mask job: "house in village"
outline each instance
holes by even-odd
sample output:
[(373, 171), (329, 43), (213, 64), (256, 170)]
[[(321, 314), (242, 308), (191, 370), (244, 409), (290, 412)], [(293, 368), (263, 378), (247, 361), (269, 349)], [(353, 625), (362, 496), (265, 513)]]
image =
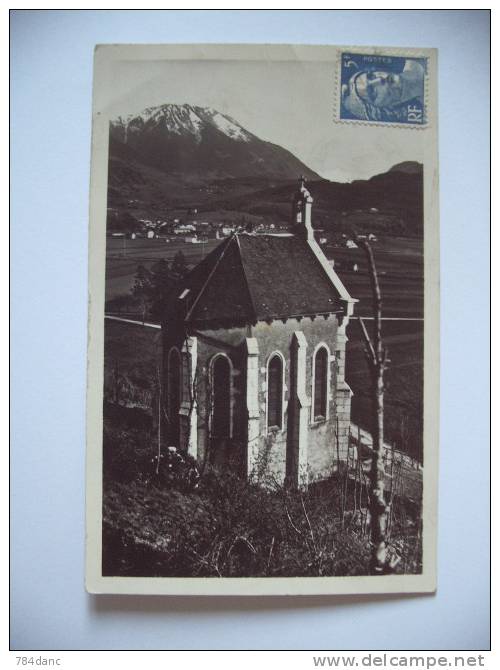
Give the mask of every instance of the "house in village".
[(174, 234), (179, 235), (184, 235), (187, 233), (192, 233), (196, 232), (196, 226), (191, 223), (180, 223), (175, 225), (174, 230)]
[(355, 301), (349, 294), (315, 241), (311, 221), (312, 198), (302, 179), (293, 201), (292, 235), (284, 236), (237, 233), (226, 239), (187, 275), (176, 288), (168, 303), (162, 324), (165, 426), (169, 443), (190, 454), (199, 461), (234, 469), (246, 477), (264, 480), (268, 478), (301, 486), (311, 481), (328, 477), (347, 454), (350, 419), (351, 391), (344, 379), (346, 329)]

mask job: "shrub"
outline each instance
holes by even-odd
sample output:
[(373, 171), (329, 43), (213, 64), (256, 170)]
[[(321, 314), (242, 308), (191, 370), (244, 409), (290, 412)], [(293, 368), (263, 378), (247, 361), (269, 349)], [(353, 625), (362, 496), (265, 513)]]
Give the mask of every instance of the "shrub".
[(196, 489), (200, 480), (200, 476), (196, 460), (188, 454), (182, 454), (174, 447), (169, 447), (158, 455), (155, 455), (150, 461), (150, 467), (151, 469), (148, 481), (160, 486), (175, 487), (183, 491), (191, 491)]
[(368, 542), (357, 537), (352, 531), (341, 530), (332, 498), (283, 489), (264, 490), (233, 475), (209, 470), (201, 480), (197, 490), (189, 493), (179, 491), (173, 485), (160, 487), (153, 483), (135, 482), (110, 486), (105, 491), (103, 540), (104, 562), (109, 574), (159, 575), (166, 576), (297, 576), (366, 574), (369, 556)]
[(149, 470), (152, 451), (151, 442), (151, 416), (137, 408), (126, 408), (109, 403), (105, 403), (104, 410), (103, 445), (103, 475), (105, 480), (121, 482), (128, 482), (141, 477)]

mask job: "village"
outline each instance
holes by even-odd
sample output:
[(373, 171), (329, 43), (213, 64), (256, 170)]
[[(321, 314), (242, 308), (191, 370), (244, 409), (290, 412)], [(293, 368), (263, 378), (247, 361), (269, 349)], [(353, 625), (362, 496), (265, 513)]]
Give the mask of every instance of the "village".
[[(251, 232), (255, 234), (290, 235), (289, 225), (285, 223), (268, 223), (256, 221), (243, 216), (235, 217), (231, 220), (198, 220), (204, 216), (197, 208), (187, 208), (186, 210), (176, 211), (174, 215), (162, 218), (135, 218), (131, 216), (125, 217), (125, 229), (118, 230), (108, 227), (108, 236), (113, 240), (154, 240), (169, 244), (186, 244), (205, 245), (222, 240), (237, 232)], [(321, 228), (314, 228), (314, 235), (317, 242), (326, 252), (341, 248), (350, 249), (357, 249), (358, 245), (348, 234)], [(337, 268), (357, 272), (359, 268), (359, 263), (345, 259)], [(373, 233), (358, 235), (358, 239), (366, 239), (371, 242), (378, 242), (378, 237)], [(109, 207), (108, 215), (110, 222), (117, 218), (117, 211)], [(378, 209), (374, 207), (369, 209), (372, 215), (378, 213)], [(132, 200), (128, 202), (132, 207), (136, 202)], [(363, 214), (363, 210), (356, 210), (356, 214)], [(158, 246), (151, 246), (150, 249), (158, 250)], [(347, 216), (347, 212), (342, 212), (342, 216)], [(148, 246), (142, 245), (143, 250)], [(332, 259), (332, 265), (336, 262)]]
[[(127, 237), (131, 239), (161, 239), (167, 241), (182, 238), (188, 243), (200, 243), (213, 239), (222, 239), (234, 232), (243, 231), (265, 234), (278, 234), (288, 233), (290, 226), (287, 222), (274, 223), (259, 219), (264, 218), (249, 215), (244, 213), (239, 215), (235, 213), (231, 216), (219, 217), (211, 211), (199, 211), (197, 207), (177, 209), (159, 218), (152, 214), (146, 219), (140, 201), (128, 200), (129, 208), (137, 207), (139, 213), (133, 215), (118, 208), (108, 207), (108, 218), (107, 235), (113, 237)], [(345, 234), (327, 236), (324, 228), (315, 227), (315, 234), (320, 244), (324, 244), (337, 238), (341, 238), (349, 248), (355, 248), (355, 243)], [(379, 209), (371, 206), (365, 213), (363, 209), (354, 210), (355, 214), (379, 215)], [(362, 236), (376, 242), (376, 234), (370, 233)], [(341, 211), (341, 217), (348, 217), (351, 212)]]

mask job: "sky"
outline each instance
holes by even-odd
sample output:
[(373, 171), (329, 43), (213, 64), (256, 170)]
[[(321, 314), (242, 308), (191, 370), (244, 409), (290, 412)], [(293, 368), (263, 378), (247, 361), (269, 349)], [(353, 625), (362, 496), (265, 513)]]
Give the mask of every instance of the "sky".
[(112, 118), (139, 112), (148, 107), (169, 103), (209, 106), (232, 117), (242, 126), (262, 139), (285, 147), (312, 169), (325, 178), (337, 181), (364, 179), (385, 171), (396, 163), (409, 160), (423, 161), (422, 133), (416, 129), (372, 127), (355, 124), (340, 124), (334, 121), (336, 64), (331, 55), (325, 59), (308, 61), (304, 60), (173, 60), (124, 58), (105, 65), (110, 69), (103, 68), (101, 80), (97, 79), (99, 110)]

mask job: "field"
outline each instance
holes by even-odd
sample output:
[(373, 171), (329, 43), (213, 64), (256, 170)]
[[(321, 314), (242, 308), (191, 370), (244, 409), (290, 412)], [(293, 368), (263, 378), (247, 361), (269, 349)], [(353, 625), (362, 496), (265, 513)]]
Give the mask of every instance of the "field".
[(139, 407), (150, 413), (153, 395), (157, 386), (157, 369), (160, 359), (160, 330), (109, 320), (105, 320), (104, 380), (104, 396), (107, 401), (124, 406)]
[(186, 243), (182, 241), (175, 241), (167, 243), (161, 239), (140, 239), (131, 240), (125, 238), (108, 238), (107, 243), (105, 296), (107, 301), (121, 296), (130, 292), (138, 265), (141, 264), (148, 268), (154, 263), (161, 259), (171, 260), (180, 249), (190, 265), (196, 264), (214, 248), (220, 242), (216, 240), (201, 244)]
[[(421, 240), (406, 238), (395, 238), (383, 237), (372, 244), (382, 294), (384, 318), (423, 318), (423, 252)], [(353, 297), (359, 300), (354, 311), (356, 316), (372, 316), (371, 292), (365, 256), (361, 249), (337, 248), (326, 248), (327, 257), (334, 260), (336, 270)], [(358, 264), (358, 272), (345, 271), (341, 265), (347, 261)]]
[(106, 368), (112, 369), (118, 366), (130, 376), (136, 380), (146, 380), (156, 375), (156, 368), (161, 345), (160, 338), (160, 330), (138, 325), (106, 320), (105, 325), (105, 364)]
[[(385, 438), (397, 448), (422, 462), (423, 458), (422, 430), (423, 424), (423, 322), (412, 322), (388, 321), (383, 324), (383, 338), (388, 351), (390, 363), (385, 374), (384, 414), (385, 424)], [(352, 421), (369, 431), (371, 412), (369, 389), (369, 379), (358, 322), (354, 322), (348, 329), (346, 378), (354, 394), (352, 400), (351, 415)]]
[[(386, 439), (402, 450), (418, 460), (423, 461), (422, 431), (423, 427), (423, 312), (424, 308), (423, 283), (423, 255), (420, 241), (402, 238), (389, 239), (384, 237), (373, 247), (382, 293), (382, 314), (384, 319), (382, 330), (384, 343), (388, 350), (390, 362), (385, 377), (385, 423)], [(352, 401), (352, 420), (365, 429), (370, 430), (369, 380), (359, 319), (352, 319), (347, 331), (348, 338), (347, 351), (346, 378), (354, 393)], [(359, 265), (358, 272), (337, 271), (352, 296), (359, 300), (355, 307), (355, 317), (372, 317), (371, 290), (367, 273), (367, 266), (361, 250), (341, 250)], [(365, 324), (369, 332), (374, 322), (367, 320)], [(334, 255), (336, 260), (342, 260), (343, 256), (337, 251)]]

